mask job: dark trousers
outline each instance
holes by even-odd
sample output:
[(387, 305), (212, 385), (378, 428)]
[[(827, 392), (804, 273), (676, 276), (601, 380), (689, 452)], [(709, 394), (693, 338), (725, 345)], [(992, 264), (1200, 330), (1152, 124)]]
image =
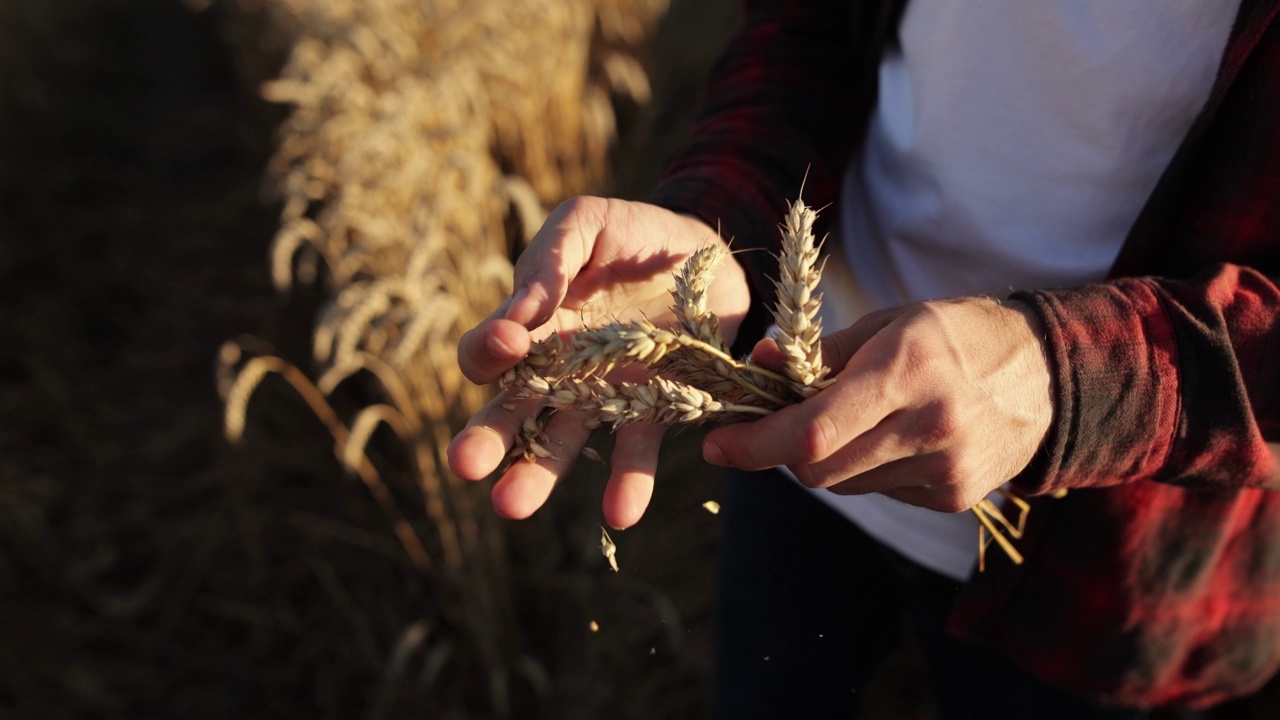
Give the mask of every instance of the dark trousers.
[(947, 637), (943, 628), (961, 586), (957, 582), (916, 565), (876, 542), (793, 482), (777, 473), (735, 473), (729, 477), (724, 498), (718, 605), (719, 638), (716, 698), (717, 716), (729, 720), (756, 718), (857, 718), (864, 684), (889, 652), (898, 646), (903, 628), (909, 626), (927, 662), (938, 715), (946, 720), (1136, 719), (1146, 717), (1142, 711), (1102, 707), (1038, 681), (1000, 653)]

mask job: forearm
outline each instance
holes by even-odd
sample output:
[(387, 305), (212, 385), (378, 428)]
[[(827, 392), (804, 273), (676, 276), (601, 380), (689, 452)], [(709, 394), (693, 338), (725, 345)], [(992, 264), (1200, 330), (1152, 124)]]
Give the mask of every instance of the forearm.
[(1280, 282), (1257, 271), (1235, 265), (1217, 265), (1190, 279), (1126, 278), (1078, 289), (1021, 293), (1014, 296), (1031, 304), (1043, 319), (1057, 415), (1038, 458), (1017, 481), (1035, 494), (1062, 488), (1097, 487), (1144, 480), (1156, 480), (1192, 486), (1261, 486), (1280, 490)]

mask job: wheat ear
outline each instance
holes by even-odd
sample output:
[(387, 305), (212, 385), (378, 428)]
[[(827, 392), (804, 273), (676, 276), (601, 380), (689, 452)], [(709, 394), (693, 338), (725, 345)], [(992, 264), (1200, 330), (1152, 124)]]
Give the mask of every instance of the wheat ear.
[(676, 286), (672, 294), (674, 302), (672, 309), (682, 328), (689, 334), (721, 350), (726, 348), (720, 329), (718, 316), (708, 310), (707, 301), (708, 291), (714, 279), (715, 271), (729, 253), (723, 244), (718, 242), (704, 246), (690, 255), (675, 278)]
[(678, 348), (653, 366), (655, 370), (678, 378), (707, 392), (720, 399), (739, 404), (746, 404), (777, 409), (792, 403), (798, 399), (788, 383), (738, 369), (738, 364), (732, 364), (719, 357), (699, 352), (690, 352)]
[(784, 357), (786, 374), (794, 390), (803, 397), (808, 397), (830, 384), (826, 377), (830, 370), (822, 364), (820, 341), (822, 325), (819, 315), (822, 297), (816, 290), (821, 277), (823, 263), (818, 260), (820, 244), (815, 241), (813, 228), (818, 213), (799, 200), (791, 204), (782, 227), (782, 251), (779, 257), (779, 280), (775, 282), (778, 303), (773, 314), (779, 330), (778, 345)]
[(640, 363), (653, 367), (672, 351), (682, 349), (722, 361), (738, 372), (751, 374), (778, 382), (788, 382), (786, 377), (761, 367), (737, 361), (725, 351), (715, 347), (700, 339), (661, 328), (646, 320), (627, 323), (615, 322), (601, 328), (579, 331), (573, 338), (573, 354), (565, 358), (560, 374), (606, 374), (621, 363)]
[(528, 376), (516, 375), (511, 387), (522, 397), (543, 399), (549, 406), (558, 410), (572, 409), (583, 412), (596, 421), (611, 423), (614, 428), (634, 422), (649, 422), (667, 425), (682, 423), (696, 424), (710, 420), (724, 420), (732, 416), (760, 416), (770, 414), (770, 409), (724, 402), (689, 384), (662, 377), (651, 378), (643, 383), (622, 382), (613, 384), (597, 376), (584, 377), (565, 377), (549, 381), (542, 377), (532, 384), (522, 385)]

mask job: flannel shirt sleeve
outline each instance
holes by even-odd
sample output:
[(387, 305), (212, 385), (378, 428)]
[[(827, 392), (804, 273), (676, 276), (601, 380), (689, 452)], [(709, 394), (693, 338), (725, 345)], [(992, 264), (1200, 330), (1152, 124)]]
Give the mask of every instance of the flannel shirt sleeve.
[(1068, 488), (1100, 487), (1142, 480), (1155, 480), (1190, 486), (1280, 488), (1280, 289), (1276, 280), (1248, 267), (1221, 263), (1189, 279), (1123, 278), (1083, 288), (1020, 293), (1013, 296), (1034, 306), (1043, 320), (1051, 370), (1055, 382), (1056, 418), (1038, 458), (1015, 482), (1035, 495)]
[(893, 2), (852, 3), (828, 0), (786, 0), (770, 2), (750, 1), (743, 3), (743, 23), (710, 73), (698, 122), (688, 142), (670, 160), (651, 200), (667, 208), (695, 215), (730, 239), (734, 250), (749, 250), (736, 256), (747, 272), (753, 301), (734, 348), (742, 351), (764, 333), (769, 315), (763, 300), (773, 297), (771, 277), (776, 277), (777, 228), (789, 201), (798, 198), (803, 184), (804, 202), (817, 208), (833, 205), (850, 155), (873, 100), (872, 82), (860, 67), (871, 54), (872, 37), (885, 29), (881, 15)]

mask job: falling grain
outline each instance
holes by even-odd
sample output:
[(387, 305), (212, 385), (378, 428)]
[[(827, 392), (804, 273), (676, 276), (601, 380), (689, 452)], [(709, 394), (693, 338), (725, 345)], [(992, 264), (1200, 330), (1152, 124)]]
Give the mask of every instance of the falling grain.
[(615, 573), (619, 571), (619, 566), (616, 557), (617, 547), (610, 537), (606, 529), (601, 525), (602, 535), (600, 545), (602, 554), (608, 562), (611, 568)]

